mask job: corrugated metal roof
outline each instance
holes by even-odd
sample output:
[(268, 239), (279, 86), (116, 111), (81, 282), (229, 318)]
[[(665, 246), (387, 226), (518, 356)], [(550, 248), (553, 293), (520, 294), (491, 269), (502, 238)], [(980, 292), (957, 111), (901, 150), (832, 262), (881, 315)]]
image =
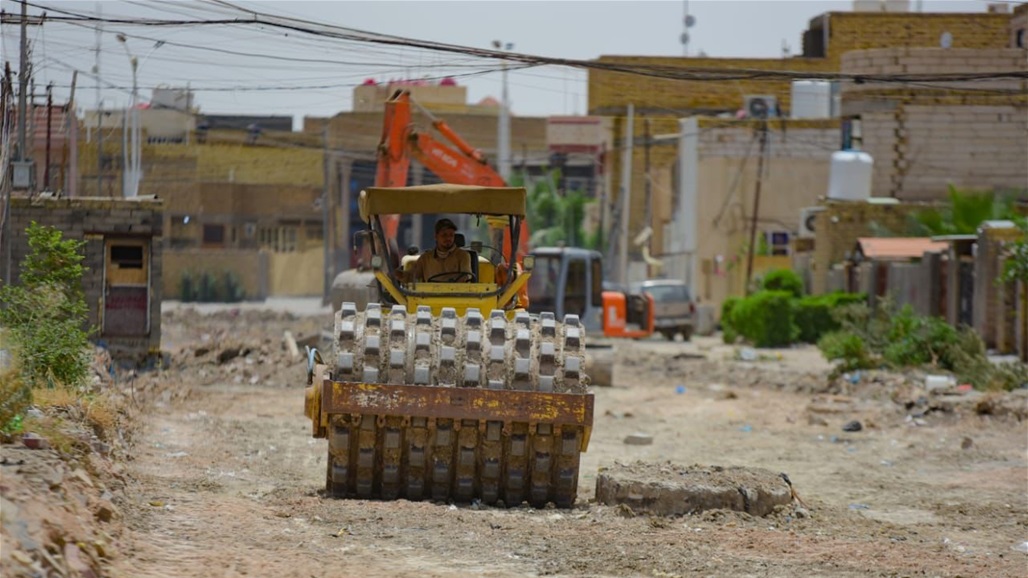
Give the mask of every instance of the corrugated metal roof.
[(929, 237), (899, 237), (895, 238), (858, 238), (857, 245), (858, 249), (864, 258), (875, 260), (900, 259), (912, 259), (921, 258), (925, 252), (942, 252), (947, 250), (949, 245), (945, 242), (934, 241)]

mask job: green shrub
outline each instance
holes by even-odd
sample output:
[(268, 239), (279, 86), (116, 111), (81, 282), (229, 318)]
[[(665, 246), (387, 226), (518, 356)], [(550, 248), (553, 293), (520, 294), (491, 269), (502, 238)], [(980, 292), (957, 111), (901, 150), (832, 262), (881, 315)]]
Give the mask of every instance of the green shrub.
[(183, 302), (191, 302), (196, 300), (197, 296), (197, 291), (193, 277), (193, 275), (187, 271), (182, 273), (182, 276), (180, 280), (180, 300)]
[(840, 307), (866, 301), (866, 295), (841, 292), (836, 292), (829, 294), (803, 297), (794, 303), (794, 319), (799, 331), (799, 340), (806, 343), (817, 343), (822, 336), (832, 331), (840, 329), (841, 325), (834, 312)]
[(241, 302), (245, 297), (245, 291), (237, 275), (231, 271), (226, 271), (224, 278), (224, 283), (225, 291), (224, 300), (227, 302)]
[(761, 289), (768, 291), (785, 291), (789, 293), (794, 297), (798, 298), (802, 297), (804, 290), (804, 286), (802, 278), (795, 272), (789, 269), (777, 269), (769, 272), (764, 276)]
[(9, 330), (19, 361), (21, 378), (27, 388), (37, 385), (78, 385), (85, 379), (89, 368), (88, 311), (82, 287), (82, 278), (85, 268), (81, 265), (84, 242), (63, 238), (61, 231), (32, 222), (27, 231), (29, 253), (20, 265), (20, 284), (0, 286), (0, 324)]
[(898, 367), (929, 365), (948, 370), (953, 370), (953, 352), (951, 346), (958, 342), (958, 331), (940, 318), (918, 316), (908, 304), (892, 317), (888, 337), (888, 341), (883, 350), (883, 358), (893, 366)]
[(895, 368), (919, 367), (952, 372), (961, 383), (969, 383), (978, 389), (991, 390), (1010, 390), (1028, 383), (1028, 366), (1022, 363), (994, 364), (987, 358), (985, 346), (978, 334), (969, 327), (955, 328), (940, 318), (919, 316), (908, 305), (898, 310), (887, 301), (874, 310), (863, 304), (852, 304), (839, 307), (834, 313), (842, 329), (824, 335), (817, 343), (826, 359), (839, 362), (837, 371), (884, 366)]
[(799, 332), (793, 321), (792, 302), (792, 294), (784, 291), (760, 291), (738, 302), (731, 310), (731, 322), (736, 331), (756, 347), (775, 347), (788, 345), (794, 341)]
[(216, 302), (220, 300), (219, 295), (219, 290), (216, 278), (205, 270), (200, 276), (197, 291), (197, 301), (205, 303), (210, 302)]
[(721, 322), (723, 341), (727, 344), (733, 344), (738, 337), (738, 333), (731, 321), (732, 313), (733, 309), (741, 299), (733, 296), (728, 298), (722, 303), (721, 312)]
[(823, 355), (828, 361), (840, 361), (835, 372), (843, 372), (861, 369), (867, 369), (875, 367), (874, 357), (867, 344), (860, 336), (852, 332), (840, 331), (836, 331), (828, 333), (821, 337), (817, 344)]

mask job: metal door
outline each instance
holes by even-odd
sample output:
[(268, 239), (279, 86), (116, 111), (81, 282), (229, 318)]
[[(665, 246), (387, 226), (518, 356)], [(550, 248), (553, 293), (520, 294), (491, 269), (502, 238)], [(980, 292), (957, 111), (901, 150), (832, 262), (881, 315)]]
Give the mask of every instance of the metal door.
[(105, 239), (103, 314), (102, 334), (106, 336), (144, 336), (149, 334), (150, 306), (149, 292), (150, 270), (150, 241), (146, 238), (117, 237)]

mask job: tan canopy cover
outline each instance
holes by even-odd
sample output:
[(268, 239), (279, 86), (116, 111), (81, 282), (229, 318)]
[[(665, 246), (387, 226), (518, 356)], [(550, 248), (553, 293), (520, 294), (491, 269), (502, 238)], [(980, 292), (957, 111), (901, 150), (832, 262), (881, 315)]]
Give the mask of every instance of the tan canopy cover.
[(479, 214), (486, 215), (512, 215), (524, 217), (526, 212), (526, 189), (519, 187), (490, 187), (450, 184), (434, 184), (420, 186), (389, 188), (372, 187), (361, 191), (359, 199), (359, 209), (362, 220), (366, 221), (373, 215), (443, 213)]

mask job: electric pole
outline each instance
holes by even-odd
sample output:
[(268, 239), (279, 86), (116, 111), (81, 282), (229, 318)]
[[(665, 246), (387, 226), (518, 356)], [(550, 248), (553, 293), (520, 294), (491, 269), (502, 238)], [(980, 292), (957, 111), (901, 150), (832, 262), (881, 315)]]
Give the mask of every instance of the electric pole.
[(632, 175), (632, 161), (634, 138), (634, 105), (630, 102), (627, 107), (627, 115), (623, 137), (623, 150), (621, 174), (621, 187), (619, 201), (620, 205), (618, 229), (618, 282), (626, 286), (628, 282), (628, 255), (631, 187)]
[[(499, 174), (505, 182), (509, 183), (511, 177), (510, 126), (508, 84), (507, 80), (508, 68), (507, 62), (503, 60), (502, 69), (501, 107), (499, 112), (498, 129), (497, 165)], [(493, 40), (494, 49), (509, 51), (513, 49), (513, 43), (503, 43), (498, 40)]]
[(758, 159), (757, 176), (755, 187), (754, 201), (751, 219), (749, 247), (748, 252), (745, 290), (746, 294), (750, 294), (750, 285), (752, 277), (753, 264), (756, 242), (756, 234), (759, 212), (762, 179), (764, 171), (765, 158), (767, 151), (767, 145), (768, 127), (766, 117), (761, 122), (759, 130), (760, 132), (760, 150)]
[(26, 151), (27, 100), (28, 82), (28, 49), (27, 28), (28, 22), (27, 3), (22, 1), (21, 6), (20, 39), (19, 97), (18, 155), (16, 160), (21, 161), (27, 160)]

